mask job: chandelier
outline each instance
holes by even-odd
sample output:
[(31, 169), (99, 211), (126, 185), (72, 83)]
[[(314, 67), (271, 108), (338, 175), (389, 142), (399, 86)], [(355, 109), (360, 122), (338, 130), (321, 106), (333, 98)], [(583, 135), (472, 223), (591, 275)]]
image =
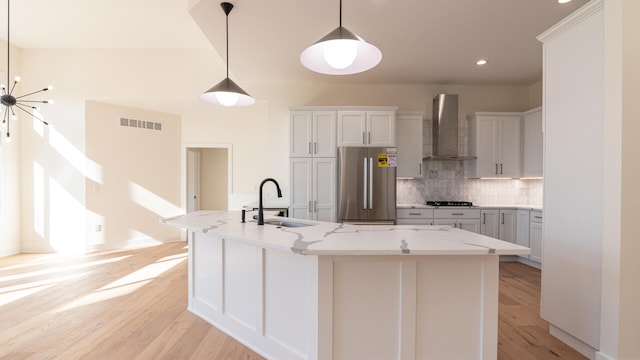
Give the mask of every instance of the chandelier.
[[(26, 97), (42, 92), (51, 90), (54, 87), (50, 86), (21, 96), (14, 96), (14, 91), (16, 86), (20, 80), (20, 77), (15, 76), (12, 86), (8, 87), (4, 84), (1, 85), (1, 90), (0, 102), (2, 106), (2, 125), (6, 130), (6, 140), (10, 142), (10, 121), (18, 119), (14, 108), (18, 109), (30, 115), (47, 126), (49, 124), (37, 115), (33, 113), (40, 109), (32, 104), (37, 103), (53, 103), (53, 100), (28, 100)], [(10, 84), (10, 0), (7, 0), (7, 84)]]

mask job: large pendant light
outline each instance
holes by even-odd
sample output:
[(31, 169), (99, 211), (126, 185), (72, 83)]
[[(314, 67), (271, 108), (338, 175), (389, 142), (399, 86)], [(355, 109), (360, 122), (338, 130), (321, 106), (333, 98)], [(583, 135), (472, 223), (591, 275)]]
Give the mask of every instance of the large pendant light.
[(367, 42), (363, 39), (342, 26), (342, 0), (340, 0), (340, 4), (339, 27), (332, 31), (317, 42), (305, 49), (300, 56), (301, 63), (310, 70), (320, 73), (332, 75), (348, 75), (366, 71), (374, 67), (381, 61), (382, 55), (381, 51), (374, 45)]
[(256, 101), (234, 82), (229, 77), (229, 45), (228, 16), (233, 8), (233, 4), (226, 2), (221, 2), (221, 6), (226, 16), (226, 78), (206, 91), (199, 97), (203, 100), (210, 103), (226, 106), (245, 106), (254, 104)]
[[(50, 90), (54, 87), (50, 86), (21, 96), (14, 96), (13, 93), (17, 84), (21, 80), (17, 75), (9, 89), (4, 83), (0, 87), (0, 103), (2, 106), (2, 125), (6, 133), (6, 140), (10, 142), (10, 121), (18, 119), (14, 107), (30, 115), (44, 124), (48, 126), (48, 123), (38, 116), (31, 111), (38, 110), (38, 107), (31, 105), (35, 103), (53, 103), (53, 100), (28, 100), (24, 98), (34, 94)], [(10, 0), (7, 0), (7, 84), (11, 83), (10, 82)]]

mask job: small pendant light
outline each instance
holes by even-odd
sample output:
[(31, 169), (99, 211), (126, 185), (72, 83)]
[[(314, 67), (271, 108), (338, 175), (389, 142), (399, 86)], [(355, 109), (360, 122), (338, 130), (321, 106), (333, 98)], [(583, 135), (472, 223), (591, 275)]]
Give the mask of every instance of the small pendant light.
[(234, 82), (229, 77), (229, 45), (228, 16), (233, 8), (233, 4), (226, 2), (221, 2), (221, 6), (226, 16), (226, 78), (206, 91), (199, 97), (203, 100), (210, 103), (226, 106), (245, 106), (254, 104), (256, 101)]
[(300, 56), (300, 60), (304, 66), (313, 71), (320, 73), (332, 75), (348, 75), (366, 71), (374, 67), (381, 61), (382, 55), (381, 51), (374, 45), (368, 43), (363, 39), (342, 26), (342, 0), (340, 0), (340, 6), (339, 27), (332, 31), (317, 42), (305, 49)]

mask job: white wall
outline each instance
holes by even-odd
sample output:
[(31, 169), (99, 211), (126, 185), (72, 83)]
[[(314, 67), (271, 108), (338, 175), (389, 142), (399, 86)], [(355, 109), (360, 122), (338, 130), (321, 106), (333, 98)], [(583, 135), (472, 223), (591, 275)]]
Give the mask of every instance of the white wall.
[[(159, 219), (181, 214), (180, 171), (180, 135), (181, 129), (180, 116), (96, 102), (88, 101), (86, 105), (86, 156), (96, 168), (96, 176), (86, 177), (86, 198), (87, 220), (86, 246), (87, 250), (119, 248), (150, 243), (157, 241), (179, 239), (180, 230), (159, 224)], [(124, 118), (161, 124), (162, 130), (125, 126), (121, 126), (119, 118)], [(101, 231), (96, 231), (96, 225), (102, 226)]]

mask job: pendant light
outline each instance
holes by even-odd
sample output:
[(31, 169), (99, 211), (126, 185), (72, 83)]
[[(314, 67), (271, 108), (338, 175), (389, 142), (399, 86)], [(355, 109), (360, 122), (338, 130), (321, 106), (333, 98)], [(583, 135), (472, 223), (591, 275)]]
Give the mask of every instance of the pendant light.
[(245, 106), (254, 104), (256, 101), (234, 82), (229, 77), (229, 45), (228, 16), (233, 8), (233, 4), (226, 2), (221, 2), (221, 6), (226, 16), (226, 78), (206, 91), (199, 97), (203, 100), (210, 103), (226, 106)]
[(340, 4), (339, 27), (332, 31), (317, 42), (305, 49), (300, 56), (301, 63), (310, 70), (320, 73), (332, 75), (348, 75), (366, 71), (374, 67), (381, 61), (382, 53), (376, 46), (371, 44), (342, 26), (342, 0), (340, 0)]
[[(48, 123), (30, 111), (39, 110), (39, 108), (30, 104), (37, 103), (53, 103), (52, 99), (40, 101), (34, 100), (26, 100), (25, 98), (34, 94), (50, 90), (54, 87), (51, 86), (17, 97), (13, 95), (16, 85), (20, 81), (20, 77), (16, 76), (10, 88), (4, 84), (0, 85), (0, 103), (2, 106), (2, 126), (5, 131), (7, 141), (11, 141), (10, 132), (10, 121), (18, 119), (14, 107), (30, 115), (44, 124), (48, 126)], [(11, 83), (10, 82), (10, 0), (7, 0), (7, 84)]]

